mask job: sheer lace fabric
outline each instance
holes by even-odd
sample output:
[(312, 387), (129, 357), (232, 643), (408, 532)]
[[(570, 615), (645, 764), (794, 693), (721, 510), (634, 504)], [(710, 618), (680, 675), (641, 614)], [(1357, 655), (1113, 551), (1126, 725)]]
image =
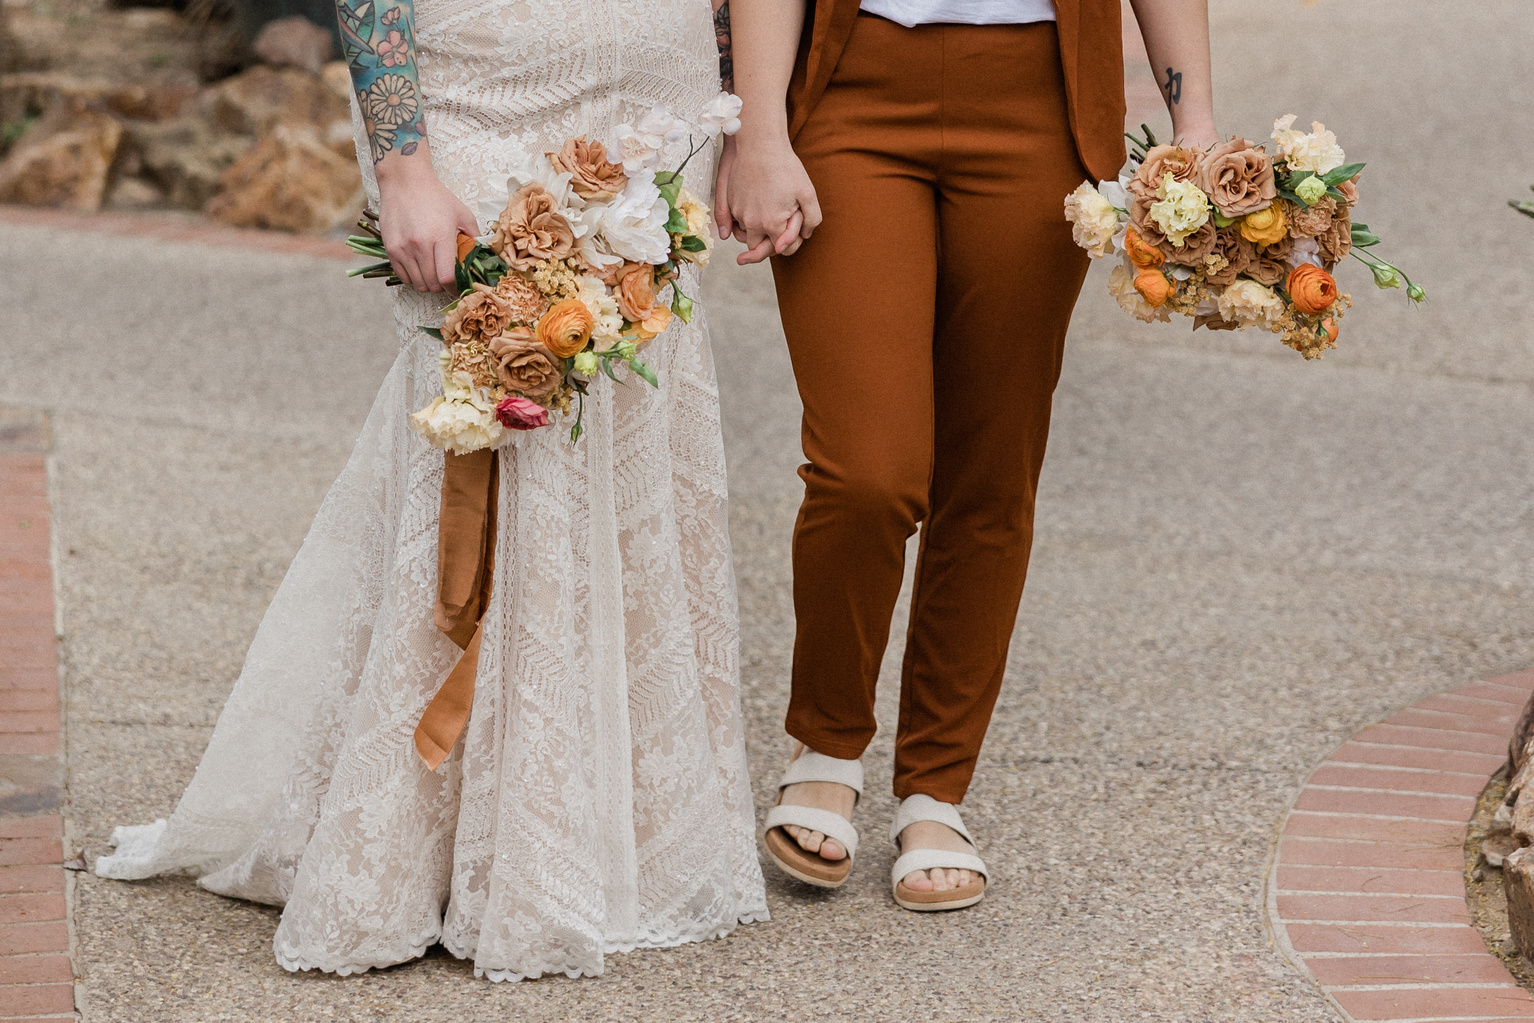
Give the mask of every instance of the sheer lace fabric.
[[(723, 936), (739, 922), (766, 919), (738, 695), (737, 618), (726, 522), (726, 482), (715, 379), (703, 318), (676, 324), (646, 349), (662, 386), (596, 384), (578, 446), (561, 426), (519, 435), (502, 456), (496, 565), (471, 720), (463, 742), (438, 772), (428, 772), (413, 753), (413, 727), (459, 652), (431, 623), (436, 587), (436, 525), (443, 457), (410, 431), (406, 416), (438, 392), (436, 342), (416, 329), (440, 322), (439, 299), (401, 291), (395, 296), (400, 349), (355, 447), (269, 608), (195, 776), (168, 822), (115, 830), (116, 854), (97, 861), (97, 873), (121, 879), (184, 871), (223, 895), (285, 906), (273, 945), (283, 967), (349, 973), (406, 961), (438, 941), (493, 980), (600, 973), (604, 953)], [(599, 135), (657, 103), (690, 115), (718, 90), (714, 42), (707, 0), (417, 0), (422, 91), (437, 174), (471, 206), (519, 160), (582, 132)], [(686, 174), (697, 192), (712, 179), (709, 154), (699, 154)], [(689, 270), (682, 287), (696, 298), (697, 278)]]

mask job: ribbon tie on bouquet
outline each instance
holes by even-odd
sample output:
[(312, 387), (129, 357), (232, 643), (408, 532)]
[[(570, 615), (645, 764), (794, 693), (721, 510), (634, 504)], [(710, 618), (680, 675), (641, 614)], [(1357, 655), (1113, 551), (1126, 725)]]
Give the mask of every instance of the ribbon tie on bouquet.
[(439, 583), (434, 619), (436, 626), (464, 651), (421, 716), (415, 732), (416, 750), (427, 767), (433, 771), (443, 762), (465, 730), (470, 715), (480, 650), (481, 620), (490, 599), (497, 525), (498, 455), (494, 449), (482, 449), (465, 455), (445, 454), (438, 543)]

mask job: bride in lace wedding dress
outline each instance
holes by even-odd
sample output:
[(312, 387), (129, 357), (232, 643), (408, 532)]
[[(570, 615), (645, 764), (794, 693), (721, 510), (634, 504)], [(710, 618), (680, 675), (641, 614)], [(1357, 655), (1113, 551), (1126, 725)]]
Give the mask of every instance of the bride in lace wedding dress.
[[(438, 343), (417, 328), (440, 323), (444, 297), (401, 286), (395, 295), (399, 351), (353, 451), (265, 615), (196, 774), (169, 820), (114, 831), (115, 854), (97, 860), (98, 875), (127, 879), (187, 872), (212, 892), (284, 907), (273, 945), (281, 966), (346, 974), (408, 961), (438, 942), (494, 980), (600, 973), (605, 953), (723, 936), (739, 923), (766, 919), (738, 691), (737, 616), (726, 520), (726, 481), (714, 372), (702, 315), (674, 324), (645, 349), (661, 386), (593, 384), (578, 445), (558, 426), (519, 434), (500, 455), (496, 552), (470, 721), (462, 741), (436, 772), (418, 758), (412, 732), (460, 651), (432, 622), (438, 582), (437, 525), (444, 456), (411, 431), (407, 417), (439, 391)], [(441, 246), (473, 223), (467, 208), (504, 183), (508, 169), (581, 133), (603, 140), (656, 104), (690, 114), (720, 90), (715, 35), (707, 0), (418, 0), (341, 0), (341, 27), (360, 103), (359, 148), (370, 198), (383, 215), (384, 240), (408, 284), (440, 291)], [(711, 181), (710, 152), (688, 166), (689, 182)], [(695, 269), (686, 268), (682, 290), (698, 295)]]

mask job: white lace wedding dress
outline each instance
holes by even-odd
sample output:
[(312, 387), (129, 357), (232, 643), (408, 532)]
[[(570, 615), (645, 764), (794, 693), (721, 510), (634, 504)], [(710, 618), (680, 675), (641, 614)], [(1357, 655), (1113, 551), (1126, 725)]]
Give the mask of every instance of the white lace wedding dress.
[[(115, 830), (116, 853), (96, 861), (99, 875), (127, 879), (183, 871), (216, 893), (285, 906), (273, 945), (283, 967), (350, 973), (407, 961), (438, 941), (493, 980), (600, 973), (605, 952), (707, 939), (768, 916), (757, 854), (738, 691), (737, 616), (726, 524), (726, 481), (713, 366), (702, 318), (673, 326), (646, 349), (661, 387), (599, 380), (586, 407), (586, 436), (572, 446), (567, 423), (519, 435), (501, 457), (497, 554), (471, 719), (464, 740), (438, 772), (427, 771), (414, 752), (413, 728), (460, 651), (433, 626), (441, 455), (410, 430), (406, 417), (438, 391), (437, 342), (416, 329), (440, 323), (440, 298), (398, 293), (399, 352), (355, 447), (264, 618), (195, 776), (168, 822)], [(708, 0), (419, 0), (416, 9), (421, 84), (436, 171), (471, 207), (522, 159), (584, 132), (600, 137), (659, 103), (689, 117), (718, 91), (717, 55)], [(700, 154), (686, 170), (695, 191), (711, 182), (710, 154)], [(696, 297), (697, 278), (689, 269), (682, 287)]]

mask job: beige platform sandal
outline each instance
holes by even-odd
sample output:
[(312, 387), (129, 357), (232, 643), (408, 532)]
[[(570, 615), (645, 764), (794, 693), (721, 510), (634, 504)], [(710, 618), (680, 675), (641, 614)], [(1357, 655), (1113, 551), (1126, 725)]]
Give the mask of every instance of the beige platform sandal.
[[(778, 800), (766, 817), (764, 841), (770, 859), (780, 870), (799, 881), (822, 888), (837, 888), (845, 882), (850, 872), (858, 845), (858, 833), (849, 820), (830, 810), (781, 803), (784, 787), (805, 782), (830, 782), (851, 787), (860, 800), (863, 786), (863, 769), (860, 760), (843, 760), (823, 755), (807, 748), (790, 762), (780, 780)], [(782, 828), (786, 824), (820, 832), (843, 845), (848, 855), (842, 860), (829, 860), (805, 850)]]
[[(904, 909), (921, 912), (958, 909), (972, 906), (983, 899), (988, 881), (988, 870), (983, 860), (976, 854), (936, 849), (918, 849), (899, 854), (892, 868), (893, 899)], [(943, 824), (959, 834), (978, 852), (977, 844), (966, 828), (955, 805), (939, 801), (925, 794), (914, 794), (901, 802), (891, 826), (890, 837), (900, 851), (900, 834), (910, 825), (918, 821), (931, 821)], [(902, 880), (913, 871), (935, 869), (964, 869), (980, 874), (980, 878), (960, 888), (941, 891), (917, 891), (906, 886)]]

